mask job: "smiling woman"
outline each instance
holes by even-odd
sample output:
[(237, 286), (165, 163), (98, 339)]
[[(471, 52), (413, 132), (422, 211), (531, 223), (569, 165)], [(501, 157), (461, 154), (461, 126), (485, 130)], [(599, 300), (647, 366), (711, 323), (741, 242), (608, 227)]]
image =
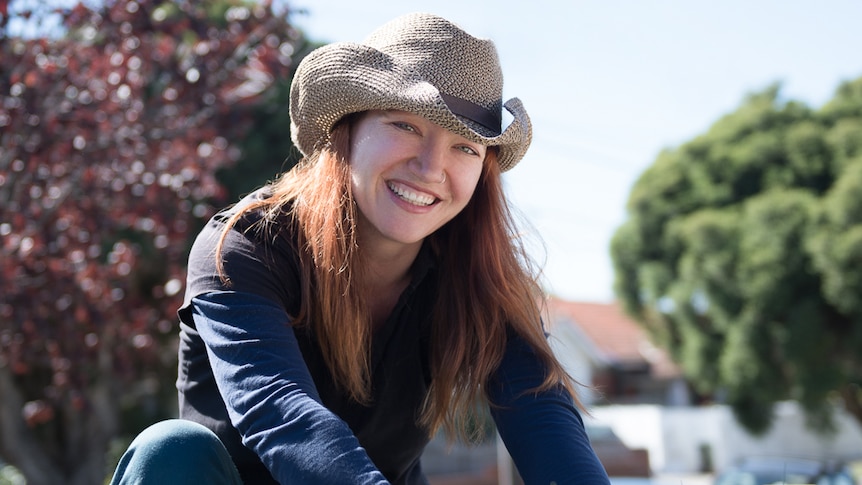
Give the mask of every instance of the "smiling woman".
[[(212, 219), (198, 237), (190, 254), (187, 293), (182, 307), (179, 386), (181, 420), (158, 423), (139, 436), (121, 460), (113, 483), (301, 483), (424, 484), (421, 453), (438, 428), (461, 437), (477, 430), (476, 419), (488, 409), (526, 484), (608, 484), (608, 479), (586, 436), (573, 383), (548, 346), (541, 319), (539, 286), (522, 247), (502, 188), (501, 173), (519, 163), (531, 141), (531, 124), (519, 100), (502, 101), (502, 75), (493, 42), (473, 37), (442, 17), (414, 13), (385, 24), (361, 44), (334, 43), (310, 53), (299, 66), (291, 90), (291, 135), (304, 157), (295, 168)], [(505, 129), (501, 123), (504, 106), (514, 119)]]

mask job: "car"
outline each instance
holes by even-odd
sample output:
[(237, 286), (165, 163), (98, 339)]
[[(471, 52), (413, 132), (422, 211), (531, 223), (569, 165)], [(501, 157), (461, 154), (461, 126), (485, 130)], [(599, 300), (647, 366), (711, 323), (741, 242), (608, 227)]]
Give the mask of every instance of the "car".
[(717, 476), (714, 485), (785, 485), (802, 484), (825, 485), (855, 485), (855, 481), (848, 468), (843, 462), (833, 460), (770, 456), (750, 457), (742, 459), (730, 466)]

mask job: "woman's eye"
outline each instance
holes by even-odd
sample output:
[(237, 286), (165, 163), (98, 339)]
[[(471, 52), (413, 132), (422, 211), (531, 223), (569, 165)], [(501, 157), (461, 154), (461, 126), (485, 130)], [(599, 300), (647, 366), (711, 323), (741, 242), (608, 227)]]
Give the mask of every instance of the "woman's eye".
[(472, 148), (468, 146), (460, 146), (459, 149), (465, 153), (469, 155), (474, 155), (478, 156), (479, 154), (477, 151)]
[(392, 125), (402, 130), (413, 132), (417, 131), (416, 130), (413, 126), (407, 123), (403, 122), (393, 122)]

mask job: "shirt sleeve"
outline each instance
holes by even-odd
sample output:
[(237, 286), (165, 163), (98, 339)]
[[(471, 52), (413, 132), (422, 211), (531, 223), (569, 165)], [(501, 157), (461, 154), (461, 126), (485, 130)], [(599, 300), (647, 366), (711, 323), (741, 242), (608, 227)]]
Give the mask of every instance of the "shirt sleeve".
[(488, 391), (491, 402), (491, 412), (499, 433), (526, 485), (545, 485), (550, 484), (609, 485), (609, 479), (604, 468), (591, 447), (583, 422), (571, 396), (562, 386), (550, 390), (538, 392), (532, 391), (542, 383), (545, 373), (544, 366), (530, 347), (522, 338), (511, 333), (502, 363), (489, 382)]
[(245, 445), (255, 451), (279, 483), (330, 484), (387, 484), (386, 479), (376, 468), (345, 422), (322, 405), (293, 330), (288, 324), (290, 318), (282, 307), (259, 295), (230, 291), (213, 291), (195, 296), (190, 303), (190, 310), (199, 333), (204, 342), (218, 389), (226, 405), (231, 422), (241, 435)]

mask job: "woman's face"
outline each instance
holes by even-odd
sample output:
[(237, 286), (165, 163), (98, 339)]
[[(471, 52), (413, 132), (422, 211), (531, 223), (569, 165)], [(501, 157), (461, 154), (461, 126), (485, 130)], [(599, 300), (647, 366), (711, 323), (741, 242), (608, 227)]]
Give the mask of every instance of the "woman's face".
[(407, 245), (417, 244), (453, 218), (464, 208), (472, 196), (482, 172), (487, 147), (478, 143), (472, 142), (437, 125), (418, 115), (401, 111), (370, 111), (361, 116), (352, 126), (350, 159), (352, 191), (361, 215), (359, 234), (364, 243), (391, 242)]

